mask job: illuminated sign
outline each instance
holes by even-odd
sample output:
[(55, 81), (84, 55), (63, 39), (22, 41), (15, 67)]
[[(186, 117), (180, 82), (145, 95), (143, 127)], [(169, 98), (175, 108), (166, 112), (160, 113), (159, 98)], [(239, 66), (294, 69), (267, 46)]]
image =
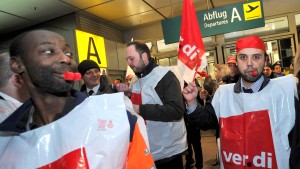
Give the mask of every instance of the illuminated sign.
[[(265, 26), (263, 11), (263, 4), (261, 0), (252, 1), (235, 4), (218, 8), (216, 8), (204, 11), (196, 12), (197, 16), (199, 25), (201, 31), (202, 37), (212, 36), (215, 35), (244, 30), (256, 28)], [(179, 41), (180, 28), (181, 22), (181, 16), (179, 16), (174, 18), (161, 21), (165, 43), (167, 44), (174, 43)]]
[(254, 2), (243, 4), (244, 15), (245, 17), (245, 21), (257, 19), (263, 18), (262, 12), (261, 5), (260, 1), (255, 1), (257, 2)]
[(76, 40), (77, 44), (78, 56), (79, 63), (83, 61), (84, 60), (92, 60), (96, 62), (99, 66), (100, 67), (107, 67), (106, 53), (105, 50), (104, 38), (100, 36), (77, 30), (76, 31)]

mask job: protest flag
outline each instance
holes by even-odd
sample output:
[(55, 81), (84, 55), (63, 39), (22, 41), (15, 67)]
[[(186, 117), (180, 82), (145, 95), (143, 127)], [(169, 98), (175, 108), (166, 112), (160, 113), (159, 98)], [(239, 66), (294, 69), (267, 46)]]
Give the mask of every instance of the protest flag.
[(207, 66), (207, 62), (205, 53), (205, 49), (203, 44), (202, 37), (199, 26), (196, 14), (194, 7), (193, 0), (184, 0), (183, 3), (182, 18), (180, 36), (178, 52), (178, 60), (177, 65), (182, 77), (184, 81), (189, 82), (193, 81), (195, 77), (196, 72), (200, 72)]

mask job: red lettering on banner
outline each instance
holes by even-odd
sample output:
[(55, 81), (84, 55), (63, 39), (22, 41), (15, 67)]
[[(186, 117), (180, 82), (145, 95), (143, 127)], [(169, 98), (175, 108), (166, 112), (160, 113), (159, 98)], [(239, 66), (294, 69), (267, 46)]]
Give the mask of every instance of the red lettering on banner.
[(88, 161), (87, 158), (84, 146), (83, 148), (80, 148), (66, 154), (57, 160), (53, 162), (38, 168), (39, 169), (68, 169), (72, 168), (81, 169), (89, 169)]
[(178, 54), (179, 52), (178, 58), (179, 60), (192, 70), (195, 66), (200, 62), (202, 61), (198, 58), (201, 58), (204, 53), (204, 50), (198, 47), (194, 44), (190, 44), (184, 41), (184, 38), (180, 37), (180, 44)]
[(254, 168), (252, 169), (261, 168), (267, 168), (278, 169), (277, 165), (271, 128), (268, 110), (262, 110), (260, 111), (247, 112), (241, 115), (224, 118), (220, 117), (221, 138), (221, 145), (222, 159), (225, 169), (235, 169)]
[(98, 125), (98, 129), (96, 130), (106, 130), (106, 128), (107, 120), (105, 119), (98, 119), (97, 121)]
[(195, 10), (193, 0), (184, 0), (183, 3), (182, 16), (181, 25), (180, 36), (178, 54), (178, 60), (180, 60), (187, 67), (191, 70), (195, 69), (196, 67), (196, 71), (200, 66), (204, 66), (202, 69), (207, 65), (206, 60), (202, 63), (202, 57), (207, 57), (204, 55), (205, 51), (205, 50), (200, 29), (198, 22), (197, 16)]
[[(272, 153), (261, 152), (261, 154), (259, 155), (254, 156), (254, 158), (250, 160), (248, 155), (241, 155), (236, 153), (234, 154), (230, 152), (228, 154), (226, 151), (222, 151), (226, 163), (227, 161), (228, 163), (232, 162), (237, 165), (239, 165), (251, 167), (255, 166), (256, 167), (268, 168), (272, 168)], [(248, 166), (249, 162), (249, 160), (253, 162), (251, 164), (254, 166)], [(267, 154), (267, 158), (266, 156)]]
[(110, 120), (107, 126), (109, 128), (113, 128), (114, 126), (112, 120)]

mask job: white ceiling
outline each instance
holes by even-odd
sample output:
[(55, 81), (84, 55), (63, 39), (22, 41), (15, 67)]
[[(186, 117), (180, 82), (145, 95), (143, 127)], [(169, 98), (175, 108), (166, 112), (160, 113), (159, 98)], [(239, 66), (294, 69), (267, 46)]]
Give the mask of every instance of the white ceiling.
[[(161, 20), (174, 17), (181, 15), (182, 4), (182, 0), (0, 0), (0, 35), (40, 23), (52, 19), (71, 13), (84, 11), (108, 21), (109, 22), (116, 24), (126, 29), (132, 29), (139, 26), (155, 22), (159, 22)], [(300, 0), (285, 0), (284, 3), (280, 0), (263, 0), (264, 4), (265, 16), (275, 15), (278, 13), (286, 13), (300, 10)], [(198, 11), (205, 10), (242, 2), (246, 2), (246, 0), (194, 0), (195, 9)]]

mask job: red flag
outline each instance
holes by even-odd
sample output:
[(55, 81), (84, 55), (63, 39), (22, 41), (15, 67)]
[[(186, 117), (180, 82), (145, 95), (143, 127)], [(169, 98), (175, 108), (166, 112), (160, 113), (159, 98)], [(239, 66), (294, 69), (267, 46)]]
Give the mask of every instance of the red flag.
[(178, 54), (178, 61), (177, 65), (180, 72), (184, 80), (187, 82), (193, 81), (196, 71), (202, 71), (207, 65), (204, 46), (202, 41), (202, 37), (199, 26), (196, 14), (194, 7), (193, 0), (184, 0), (183, 3), (181, 29), (179, 45)]

